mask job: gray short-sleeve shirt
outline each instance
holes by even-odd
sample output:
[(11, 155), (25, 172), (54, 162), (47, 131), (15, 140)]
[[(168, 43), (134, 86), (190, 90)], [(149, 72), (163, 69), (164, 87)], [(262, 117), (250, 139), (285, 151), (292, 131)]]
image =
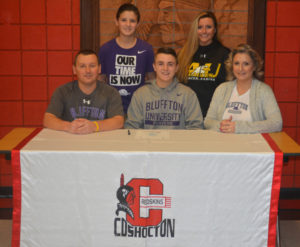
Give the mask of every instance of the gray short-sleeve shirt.
[(78, 81), (74, 81), (63, 85), (56, 89), (52, 96), (51, 100), (46, 112), (54, 114), (57, 117), (63, 120), (68, 121), (72, 121), (79, 118), (84, 118), (90, 120), (101, 120), (119, 115), (124, 116), (121, 98), (117, 90), (110, 86), (105, 83), (97, 81), (97, 85), (95, 90), (89, 95), (87, 95), (81, 91), (78, 85)]

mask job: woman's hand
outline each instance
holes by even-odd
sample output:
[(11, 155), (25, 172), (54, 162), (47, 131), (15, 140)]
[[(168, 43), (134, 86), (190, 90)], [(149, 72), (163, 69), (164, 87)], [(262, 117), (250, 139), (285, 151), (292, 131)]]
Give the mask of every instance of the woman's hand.
[(222, 120), (220, 124), (220, 131), (224, 133), (235, 133), (235, 123), (236, 122), (232, 121), (232, 116), (230, 116), (230, 118)]

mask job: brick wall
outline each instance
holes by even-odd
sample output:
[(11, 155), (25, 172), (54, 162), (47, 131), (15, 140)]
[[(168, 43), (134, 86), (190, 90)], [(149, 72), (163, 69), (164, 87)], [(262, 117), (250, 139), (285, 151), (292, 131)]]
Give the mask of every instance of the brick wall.
[[(0, 110), (1, 114), (0, 121), (0, 138), (10, 130), (15, 127), (22, 126), (30, 127), (37, 126), (42, 126), (42, 119), (43, 115), (53, 91), (57, 86), (73, 79), (72, 72), (72, 61), (74, 54), (80, 47), (80, 0), (0, 0)], [(0, 186), (11, 186), (11, 173), (10, 162), (5, 160), (3, 155), (0, 155)]]
[[(267, 0), (266, 37), (265, 60), (265, 81), (272, 86), (283, 116), (284, 130), (300, 144), (300, 55), (300, 1), (291, 1)], [(288, 164), (284, 164), (282, 180), (282, 187), (300, 187), (300, 158), (289, 160)]]

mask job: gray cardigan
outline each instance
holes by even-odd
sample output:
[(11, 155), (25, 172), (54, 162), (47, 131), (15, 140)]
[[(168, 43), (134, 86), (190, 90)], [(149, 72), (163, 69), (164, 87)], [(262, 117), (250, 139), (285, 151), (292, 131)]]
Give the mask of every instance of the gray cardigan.
[[(281, 113), (272, 90), (268, 85), (256, 79), (253, 79), (250, 91), (249, 101), (250, 107), (250, 113), (252, 117), (252, 122), (246, 121), (236, 121), (235, 129), (235, 133), (264, 133), (281, 131), (282, 127), (282, 120)], [(236, 84), (235, 80), (221, 84), (216, 90), (214, 94), (206, 117), (204, 123), (205, 128), (214, 130), (219, 131), (220, 123), (222, 119), (225, 109), (227, 103), (230, 99), (233, 90)]]

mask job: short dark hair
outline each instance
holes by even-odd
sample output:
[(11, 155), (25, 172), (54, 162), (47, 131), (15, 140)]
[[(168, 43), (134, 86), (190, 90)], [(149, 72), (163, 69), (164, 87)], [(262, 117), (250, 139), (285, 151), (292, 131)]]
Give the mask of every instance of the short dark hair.
[(97, 59), (99, 65), (99, 60), (98, 56), (96, 52), (92, 50), (84, 49), (86, 50), (81, 50), (75, 55), (74, 62), (74, 66), (76, 66), (76, 64), (78, 56), (82, 54), (83, 55), (94, 55), (98, 58)]
[(155, 55), (155, 59), (157, 55), (160, 54), (165, 54), (172, 55), (175, 59), (177, 64), (178, 64), (178, 60), (177, 55), (174, 49), (170, 47), (162, 47), (158, 49)]
[(124, 3), (126, 4), (121, 5), (118, 10), (116, 14), (116, 19), (118, 20), (121, 14), (125, 11), (133, 11), (137, 17), (137, 21), (139, 24), (140, 18), (140, 14), (138, 9), (135, 5), (128, 3)]

